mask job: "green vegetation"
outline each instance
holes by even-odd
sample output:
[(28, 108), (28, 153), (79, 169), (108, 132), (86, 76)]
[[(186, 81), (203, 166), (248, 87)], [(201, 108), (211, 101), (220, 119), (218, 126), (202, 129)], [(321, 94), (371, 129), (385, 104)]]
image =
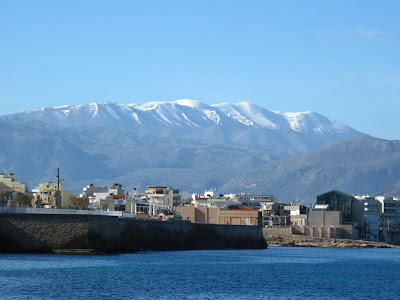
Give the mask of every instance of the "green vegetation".
[(15, 195), (14, 201), (20, 206), (32, 207), (32, 196), (28, 194), (20, 192), (17, 192), (16, 197)]
[(88, 209), (89, 201), (88, 197), (71, 196), (69, 200), (70, 205), (69, 206), (68, 208), (77, 209)]

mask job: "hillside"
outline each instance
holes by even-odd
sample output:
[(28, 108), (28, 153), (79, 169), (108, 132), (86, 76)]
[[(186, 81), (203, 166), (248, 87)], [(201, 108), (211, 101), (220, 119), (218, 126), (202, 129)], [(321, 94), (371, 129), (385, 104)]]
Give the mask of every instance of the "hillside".
[(362, 136), (351, 140), (336, 144), (328, 145), (312, 151), (276, 162), (257, 169), (244, 172), (220, 188), (221, 190), (259, 192), (268, 191), (277, 196), (280, 201), (293, 201), (297, 197), (306, 202), (314, 202), (316, 195), (332, 189), (337, 189), (350, 194), (400, 195), (400, 141), (389, 141), (367, 136)]
[(4, 172), (15, 172), (18, 180), (28, 182), (33, 189), (42, 181), (55, 181), (56, 169), (60, 168), (66, 188), (72, 188), (77, 192), (90, 183), (105, 185), (120, 182), (126, 187), (137, 187), (143, 189), (150, 185), (159, 184), (176, 186), (188, 190), (192, 187), (197, 187), (203, 189), (210, 186), (218, 186), (233, 178), (241, 170), (248, 168), (253, 168), (281, 158), (278, 154), (268, 154), (262, 149), (249, 150), (247, 146), (233, 146), (222, 143), (212, 143), (201, 140), (192, 140), (180, 138), (173, 139), (150, 136), (139, 136), (127, 130), (106, 128), (64, 128), (47, 125), (37, 121), (11, 122), (0, 121), (0, 169)]

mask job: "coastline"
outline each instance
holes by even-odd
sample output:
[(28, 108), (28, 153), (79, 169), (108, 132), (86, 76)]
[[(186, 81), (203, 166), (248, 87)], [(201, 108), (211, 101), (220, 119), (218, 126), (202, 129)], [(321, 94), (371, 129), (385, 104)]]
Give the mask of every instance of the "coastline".
[(387, 243), (383, 242), (370, 241), (362, 240), (340, 239), (326, 238), (317, 238), (302, 236), (298, 236), (294, 235), (290, 237), (274, 236), (270, 236), (264, 235), (269, 247), (309, 247), (332, 248), (400, 248), (400, 246)]

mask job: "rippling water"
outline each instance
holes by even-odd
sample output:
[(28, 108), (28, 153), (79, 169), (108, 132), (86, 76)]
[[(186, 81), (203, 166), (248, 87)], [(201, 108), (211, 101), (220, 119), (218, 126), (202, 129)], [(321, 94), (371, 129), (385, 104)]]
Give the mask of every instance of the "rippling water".
[(220, 250), (165, 252), (148, 252), (132, 254), (93, 256), (69, 255), (20, 255), (6, 254), (0, 255), (0, 299), (7, 299), (304, 299), (400, 299), (400, 249), (346, 249), (324, 248), (296, 248), (274, 247), (266, 250)]

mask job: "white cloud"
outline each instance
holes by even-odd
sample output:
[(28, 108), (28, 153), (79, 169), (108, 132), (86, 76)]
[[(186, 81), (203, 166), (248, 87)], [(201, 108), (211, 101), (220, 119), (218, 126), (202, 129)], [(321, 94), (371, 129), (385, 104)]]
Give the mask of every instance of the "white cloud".
[(334, 39), (361, 39), (380, 42), (386, 44), (391, 44), (390, 36), (389, 33), (379, 29), (357, 28), (352, 29), (347, 32), (322, 32), (321, 35), (323, 38)]
[(388, 34), (385, 32), (381, 30), (373, 29), (368, 29), (358, 28), (353, 30), (353, 34), (349, 37), (356, 37), (365, 38), (371, 40), (380, 40), (378, 41), (387, 40), (388, 38)]

